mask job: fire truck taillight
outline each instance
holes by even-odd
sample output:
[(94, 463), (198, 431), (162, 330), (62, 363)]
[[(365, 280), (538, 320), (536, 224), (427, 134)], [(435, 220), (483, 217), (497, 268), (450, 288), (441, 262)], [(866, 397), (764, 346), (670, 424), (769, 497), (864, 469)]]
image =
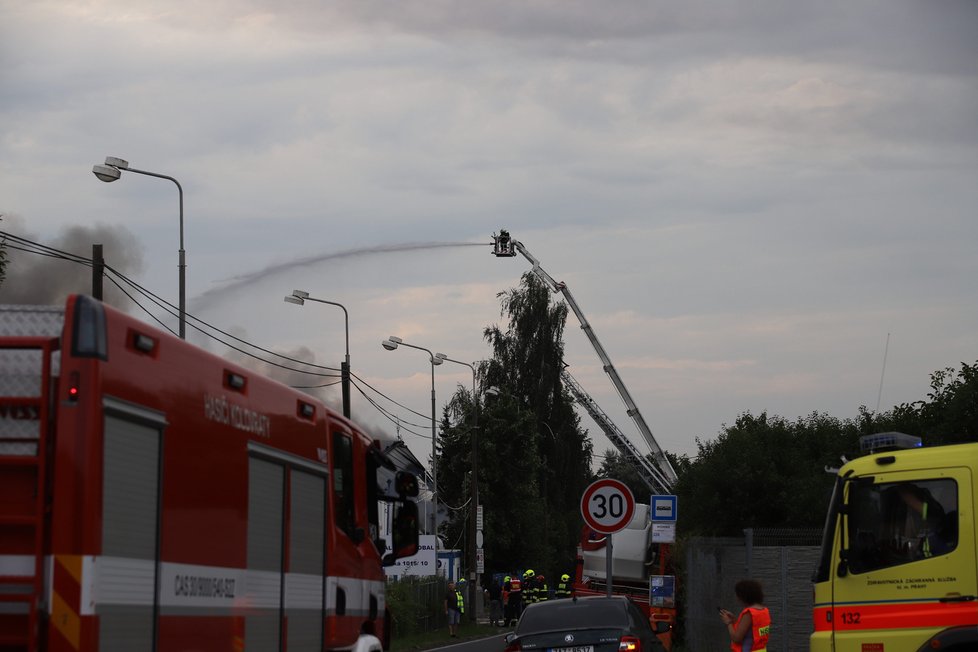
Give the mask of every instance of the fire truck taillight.
[(630, 636), (622, 636), (619, 646), (619, 652), (641, 652), (641, 642), (639, 638)]
[(78, 371), (71, 371), (68, 378), (67, 395), (69, 402), (77, 402), (80, 391), (80, 377)]

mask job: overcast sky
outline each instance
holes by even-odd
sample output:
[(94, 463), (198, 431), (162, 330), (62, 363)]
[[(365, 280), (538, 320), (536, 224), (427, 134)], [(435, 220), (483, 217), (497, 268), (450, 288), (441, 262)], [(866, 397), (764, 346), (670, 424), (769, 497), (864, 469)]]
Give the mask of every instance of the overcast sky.
[[(430, 368), (422, 351), (381, 349), (388, 334), (467, 362), (489, 356), (481, 331), (500, 320), (497, 293), (517, 285), (528, 261), (490, 256), (490, 235), (503, 227), (571, 289), (663, 448), (688, 455), (747, 410), (796, 418), (818, 410), (840, 418), (925, 398), (931, 371), (978, 359), (978, 219), (978, 1), (795, 2), (373, 1), (64, 1), (0, 2), (0, 228), (51, 244), (68, 242), (89, 253), (94, 237), (106, 244), (105, 258), (176, 304), (179, 212), (175, 185), (129, 172), (112, 185), (97, 181), (90, 168), (108, 155), (127, 159), (133, 167), (176, 177), (183, 186), (189, 306), (195, 315), (262, 346), (337, 366), (343, 355), (343, 312), (329, 305), (287, 305), (281, 298), (296, 287), (348, 307), (353, 372), (418, 413), (430, 413)], [(570, 321), (565, 340), (570, 371), (637, 446), (647, 451), (577, 322)], [(6, 299), (37, 296), (43, 271), (23, 261), (10, 269)], [(435, 370), (439, 409), (458, 383), (471, 385), (468, 368), (448, 364)], [(354, 392), (354, 418), (393, 434), (392, 424)], [(428, 459), (430, 440), (402, 431), (418, 458)], [(88, 285), (84, 269), (62, 264), (55, 272)], [(429, 432), (421, 417), (400, 410), (415, 432)], [(599, 453), (610, 445), (584, 415)]]

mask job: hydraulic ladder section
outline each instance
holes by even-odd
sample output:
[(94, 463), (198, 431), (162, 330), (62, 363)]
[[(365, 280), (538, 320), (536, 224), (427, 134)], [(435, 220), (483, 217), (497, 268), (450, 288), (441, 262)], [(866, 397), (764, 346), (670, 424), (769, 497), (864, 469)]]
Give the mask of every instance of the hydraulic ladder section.
[(54, 376), (52, 366), (60, 343), (56, 337), (1, 337), (0, 342), (0, 649), (7, 651), (32, 651), (40, 649), (42, 603), (44, 595), (44, 541), (46, 512), (47, 450), (53, 412)]
[[(540, 263), (520, 242), (513, 239), (507, 231), (501, 230), (499, 235), (493, 234), (493, 255), (500, 257), (514, 257), (518, 254), (522, 255), (532, 266), (533, 273), (551, 288), (554, 293), (560, 292), (579, 321), (582, 329), (589, 340), (617, 392), (625, 405), (627, 414), (633, 419), (640, 433), (646, 441), (656, 462), (656, 477), (663, 482), (662, 487), (668, 487), (677, 481), (677, 476), (663, 450), (659, 445), (604, 348), (574, 297), (565, 283), (557, 281), (541, 267)], [(623, 442), (629, 441), (614, 427)]]
[(630, 462), (653, 493), (667, 495), (671, 493), (671, 485), (664, 474), (655, 468), (636, 448), (571, 374), (566, 369), (561, 372), (561, 377), (565, 385), (575, 399), (588, 413), (604, 432), (608, 438), (616, 447), (626, 460)]

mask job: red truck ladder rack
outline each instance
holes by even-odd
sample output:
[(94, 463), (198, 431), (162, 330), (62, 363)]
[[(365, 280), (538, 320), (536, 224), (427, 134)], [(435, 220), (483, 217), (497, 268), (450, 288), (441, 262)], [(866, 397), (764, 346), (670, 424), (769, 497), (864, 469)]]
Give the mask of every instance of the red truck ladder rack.
[(0, 337), (0, 650), (32, 651), (40, 648), (42, 602), (45, 594), (44, 555), (47, 484), (48, 446), (54, 407), (53, 394), (56, 390), (52, 366), (60, 342), (56, 337)]

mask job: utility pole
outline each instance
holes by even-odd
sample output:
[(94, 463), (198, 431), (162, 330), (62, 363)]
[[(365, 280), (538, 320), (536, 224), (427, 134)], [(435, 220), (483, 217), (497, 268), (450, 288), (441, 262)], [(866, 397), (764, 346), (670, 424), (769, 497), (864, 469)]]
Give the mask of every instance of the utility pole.
[(103, 299), (103, 281), (104, 269), (103, 244), (93, 244), (92, 249), (92, 297), (100, 301)]

